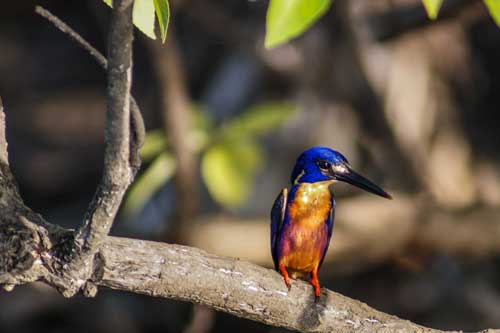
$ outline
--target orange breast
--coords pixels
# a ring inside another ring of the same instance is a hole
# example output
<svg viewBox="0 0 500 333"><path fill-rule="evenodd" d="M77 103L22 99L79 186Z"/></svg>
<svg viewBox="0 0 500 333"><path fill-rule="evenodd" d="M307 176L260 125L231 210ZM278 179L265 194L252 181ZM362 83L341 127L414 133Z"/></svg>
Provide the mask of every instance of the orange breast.
<svg viewBox="0 0 500 333"><path fill-rule="evenodd" d="M332 182L320 182L311 184L301 184L287 208L290 222L283 231L282 244L282 256L280 262L283 262L290 270L292 277L306 275L314 269L317 269L323 252L328 242L328 227L325 222L329 216L331 209L331 195L328 187Z"/></svg>

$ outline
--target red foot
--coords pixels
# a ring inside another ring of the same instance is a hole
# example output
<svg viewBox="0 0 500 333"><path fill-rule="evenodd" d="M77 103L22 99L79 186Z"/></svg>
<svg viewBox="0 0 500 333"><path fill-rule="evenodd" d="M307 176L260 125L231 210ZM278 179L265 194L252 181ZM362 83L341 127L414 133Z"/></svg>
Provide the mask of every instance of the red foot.
<svg viewBox="0 0 500 333"><path fill-rule="evenodd" d="M314 287L315 299L316 303L319 300L321 292L319 282L317 276L317 269L315 269L312 271L312 275L310 281L309 279L310 284Z"/></svg>
<svg viewBox="0 0 500 333"><path fill-rule="evenodd" d="M291 287L291 285L289 280L289 276L288 273L284 264L280 263L279 266L279 268L280 272L284 279L284 281L288 289L289 291Z"/></svg>

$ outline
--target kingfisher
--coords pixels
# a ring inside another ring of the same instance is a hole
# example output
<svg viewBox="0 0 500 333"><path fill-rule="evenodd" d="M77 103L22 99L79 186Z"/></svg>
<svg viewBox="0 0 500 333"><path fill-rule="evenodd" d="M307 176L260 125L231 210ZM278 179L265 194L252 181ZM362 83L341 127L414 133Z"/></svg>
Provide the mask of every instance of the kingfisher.
<svg viewBox="0 0 500 333"><path fill-rule="evenodd" d="M318 301L320 294L320 287L317 274L327 251L332 234L334 222L335 200L330 186L337 181L342 181L358 187L372 193L391 200L391 196L380 187L354 171L345 157L339 152L329 148L317 146L304 151L298 158L291 174L291 189L284 188L278 196L275 201L270 214L271 219L270 228L271 253L276 270L282 275L287 288L291 289L290 278L295 278L307 279L314 288L315 300Z"/></svg>

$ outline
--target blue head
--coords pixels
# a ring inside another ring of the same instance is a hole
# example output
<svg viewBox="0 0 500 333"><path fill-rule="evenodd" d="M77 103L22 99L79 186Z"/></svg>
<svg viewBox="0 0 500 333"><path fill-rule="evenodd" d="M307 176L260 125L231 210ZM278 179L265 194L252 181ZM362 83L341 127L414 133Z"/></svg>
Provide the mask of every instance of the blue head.
<svg viewBox="0 0 500 333"><path fill-rule="evenodd" d="M346 182L370 192L386 198L391 198L391 196L378 186L364 177L354 171L347 160L341 153L326 147L315 146L305 151L298 157L291 175L291 183L294 184L336 180Z"/></svg>

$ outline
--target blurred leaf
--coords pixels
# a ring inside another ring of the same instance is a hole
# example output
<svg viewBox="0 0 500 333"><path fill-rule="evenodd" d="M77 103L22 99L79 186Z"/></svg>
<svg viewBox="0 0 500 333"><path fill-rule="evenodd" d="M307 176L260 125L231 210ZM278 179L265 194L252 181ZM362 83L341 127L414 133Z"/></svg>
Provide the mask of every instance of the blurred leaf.
<svg viewBox="0 0 500 333"><path fill-rule="evenodd" d="M191 124L189 133L187 136L192 137L197 152L200 151L207 145L209 139L210 131L212 127L210 120L204 112L196 105L192 103L190 111L189 118ZM147 131L143 146L140 149L141 160L148 161L152 159L168 148L168 142L163 131L158 129L156 130Z"/></svg>
<svg viewBox="0 0 500 333"><path fill-rule="evenodd" d="M173 176L176 166L173 156L167 152L162 152L151 164L137 179L132 185L124 203L123 212L126 215L131 215L133 216L139 213L150 199L161 187L164 184Z"/></svg>
<svg viewBox="0 0 500 333"><path fill-rule="evenodd" d="M487 7L490 14L494 20L496 24L500 27L500 1L498 0L484 0L484 2Z"/></svg>
<svg viewBox="0 0 500 333"><path fill-rule="evenodd" d="M199 104L195 103L191 103L189 107L190 107L190 112L189 117L190 115L190 121L193 127L206 131L210 130L212 128L213 124L210 118L207 114L207 113Z"/></svg>
<svg viewBox="0 0 500 333"><path fill-rule="evenodd" d="M270 0L269 6L267 12L266 26L265 47L269 49L286 42L292 38L297 36L307 29L327 11L331 4L331 0Z"/></svg>
<svg viewBox="0 0 500 333"><path fill-rule="evenodd" d="M133 22L136 27L147 36L152 39L157 39L154 31L154 20L155 4L153 4L153 0L134 0L133 17ZM110 7L112 7L112 0L102 0Z"/></svg>
<svg viewBox="0 0 500 333"><path fill-rule="evenodd" d="M154 0L154 5L159 25L162 42L163 43L164 43L166 39L168 26L170 17L170 11L169 4L167 0Z"/></svg>
<svg viewBox="0 0 500 333"><path fill-rule="evenodd" d="M162 130L154 130L146 132L146 135L143 146L141 147L140 152L141 160L148 161L159 155L162 151L166 150L167 145L167 141L164 134Z"/></svg>
<svg viewBox="0 0 500 333"><path fill-rule="evenodd" d="M201 168L202 177L212 197L220 204L229 208L234 208L242 206L248 198L252 190L254 176L257 169L263 158L263 154L259 146L253 141L247 140L231 141L220 143L210 147L202 157Z"/></svg>
<svg viewBox="0 0 500 333"><path fill-rule="evenodd" d="M193 143L195 148L195 151L198 152L204 149L209 142L212 135L213 125L210 118L207 114L198 104L192 103L190 106L190 122L191 126L189 136Z"/></svg>
<svg viewBox="0 0 500 333"><path fill-rule="evenodd" d="M296 106L290 103L282 102L269 102L256 105L248 109L237 117L229 121L223 126L221 134L224 137L236 138L244 136L256 136L266 134L282 125L298 110Z"/></svg>
<svg viewBox="0 0 500 333"><path fill-rule="evenodd" d="M441 6L442 2L442 0L422 0L424 7L427 12L428 17L432 20L434 20L437 18L439 10Z"/></svg>

